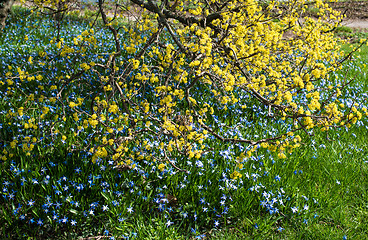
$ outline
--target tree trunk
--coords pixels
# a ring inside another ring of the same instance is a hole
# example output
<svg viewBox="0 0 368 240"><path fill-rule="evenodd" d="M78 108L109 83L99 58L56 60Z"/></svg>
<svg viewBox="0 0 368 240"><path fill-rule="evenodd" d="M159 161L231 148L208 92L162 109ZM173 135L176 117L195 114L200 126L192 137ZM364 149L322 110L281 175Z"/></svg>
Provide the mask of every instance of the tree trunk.
<svg viewBox="0 0 368 240"><path fill-rule="evenodd" d="M1 30L4 29L5 25L5 21L7 17L10 12L10 10L14 2L14 0L0 0L0 28Z"/></svg>

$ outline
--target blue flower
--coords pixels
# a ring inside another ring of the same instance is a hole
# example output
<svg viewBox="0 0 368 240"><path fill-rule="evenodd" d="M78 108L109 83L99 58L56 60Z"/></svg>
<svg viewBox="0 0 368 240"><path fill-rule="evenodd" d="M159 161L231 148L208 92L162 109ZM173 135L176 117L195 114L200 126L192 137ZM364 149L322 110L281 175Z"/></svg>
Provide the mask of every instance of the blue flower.
<svg viewBox="0 0 368 240"><path fill-rule="evenodd" d="M64 218L60 219L60 222L65 223L69 222L68 221L68 219L65 215Z"/></svg>
<svg viewBox="0 0 368 240"><path fill-rule="evenodd" d="M42 219L38 219L37 223L39 226L43 225L43 223Z"/></svg>
<svg viewBox="0 0 368 240"><path fill-rule="evenodd" d="M298 208L296 207L292 207L291 209L293 213L294 213L298 212Z"/></svg>
<svg viewBox="0 0 368 240"><path fill-rule="evenodd" d="M28 201L28 205L31 206L33 206L35 202L36 201L33 201L32 199Z"/></svg>
<svg viewBox="0 0 368 240"><path fill-rule="evenodd" d="M214 223L215 227L218 227L219 225L220 224L218 220L217 219Z"/></svg>
<svg viewBox="0 0 368 240"><path fill-rule="evenodd" d="M128 207L127 210L129 213L133 213L134 211L132 207Z"/></svg>
<svg viewBox="0 0 368 240"><path fill-rule="evenodd" d="M203 239L207 236L204 234L196 236L196 239Z"/></svg>
<svg viewBox="0 0 368 240"><path fill-rule="evenodd" d="M167 228L168 227L172 225L173 224L175 223L173 221L172 223L169 219L166 223Z"/></svg>
<svg viewBox="0 0 368 240"><path fill-rule="evenodd" d="M55 212L52 218L53 220L57 220L58 218L58 216Z"/></svg>
<svg viewBox="0 0 368 240"><path fill-rule="evenodd" d="M60 208L60 207L62 204L58 202L57 202L53 205L55 205L55 208L58 208L56 209Z"/></svg>

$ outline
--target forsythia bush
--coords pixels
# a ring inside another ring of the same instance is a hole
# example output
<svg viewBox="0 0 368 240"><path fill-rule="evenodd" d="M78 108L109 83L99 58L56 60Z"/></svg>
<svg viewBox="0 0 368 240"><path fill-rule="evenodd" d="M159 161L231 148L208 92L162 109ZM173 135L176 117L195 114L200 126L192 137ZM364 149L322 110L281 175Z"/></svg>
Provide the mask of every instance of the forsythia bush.
<svg viewBox="0 0 368 240"><path fill-rule="evenodd" d="M333 30L343 17L320 0L312 3L304 0L290 1L262 1L250 0L228 1L201 0L183 1L157 1L132 0L130 6L111 3L114 7L107 13L106 4L101 0L96 5L103 24L110 32L111 52L98 52L101 42L99 32L94 30L99 21L91 21L90 28L68 42L58 36L50 40L59 54L53 57L40 49L38 55L29 57L28 62L31 67L11 66L2 85L8 86L8 95L12 94L15 79L28 84L30 91L21 93L23 97L18 99L18 105L5 113L9 123L33 112L37 117L24 120L21 125L27 132L23 139L7 139L8 145L3 152L2 159L9 159L20 152L30 156L38 149L37 144L48 140L42 138L46 132L62 143L71 151L79 149L89 151L93 162L111 158L117 165L139 170L142 164L155 165L161 172L168 168L186 172L185 165L186 161L201 159L207 152L214 151L214 142L240 145L240 155L234 157L234 164L240 165L262 148L270 150L281 158L286 158L302 141L300 133L312 135L315 128L326 131L333 127L350 126L367 114L366 109L360 109L357 103L346 106L340 102L341 92L350 80L333 79L330 74L340 69L348 55L340 50L341 45L333 37ZM73 2L35 1L41 12L52 10L66 13ZM52 68L52 61L57 58L65 58L67 63L51 75L43 75L43 67ZM50 81L49 89L38 88L35 92L32 84L37 81ZM45 128L44 118L50 118L51 110L61 106L63 115L52 115ZM318 18L307 17L307 9L313 7L317 9ZM72 119L73 129L59 130L68 119ZM122 21L130 11L134 19L127 24ZM95 51L95 59L87 62L86 54ZM242 176L239 172L235 171L230 175L234 179ZM70 86L74 86L76 90L73 94L65 91ZM258 114L261 110L268 114Z"/></svg>

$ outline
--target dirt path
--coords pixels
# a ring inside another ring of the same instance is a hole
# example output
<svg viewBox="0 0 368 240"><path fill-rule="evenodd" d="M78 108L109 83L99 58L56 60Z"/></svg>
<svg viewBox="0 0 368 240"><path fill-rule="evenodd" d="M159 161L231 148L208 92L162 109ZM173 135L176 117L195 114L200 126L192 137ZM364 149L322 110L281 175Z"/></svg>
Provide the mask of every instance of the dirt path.
<svg viewBox="0 0 368 240"><path fill-rule="evenodd" d="M340 11L340 12L345 14L346 18L342 23L343 26L346 26L351 28L362 29L368 29L368 1L366 0L348 0L346 1L338 1L329 3L330 6L334 9Z"/></svg>
<svg viewBox="0 0 368 240"><path fill-rule="evenodd" d="M342 22L342 26L350 27L351 28L368 29L368 20L360 19L350 19Z"/></svg>

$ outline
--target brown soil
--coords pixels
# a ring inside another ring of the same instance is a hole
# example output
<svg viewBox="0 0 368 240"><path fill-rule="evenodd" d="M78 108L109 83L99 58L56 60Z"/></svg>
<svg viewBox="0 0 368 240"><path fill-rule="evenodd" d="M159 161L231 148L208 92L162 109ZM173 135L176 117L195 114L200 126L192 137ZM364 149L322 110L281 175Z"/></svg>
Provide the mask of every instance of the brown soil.
<svg viewBox="0 0 368 240"><path fill-rule="evenodd" d="M332 8L341 12L346 15L347 20L348 19L354 19L367 20L368 22L368 1L366 0L356 1L347 0L343 2L342 1L329 3L329 4Z"/></svg>
<svg viewBox="0 0 368 240"><path fill-rule="evenodd" d="M345 0L347 1L343 1L333 2L329 3L332 8L339 11L346 16L343 22L342 23L343 26L345 26L356 29L359 31L364 31L368 29L368 1L366 0Z"/></svg>

